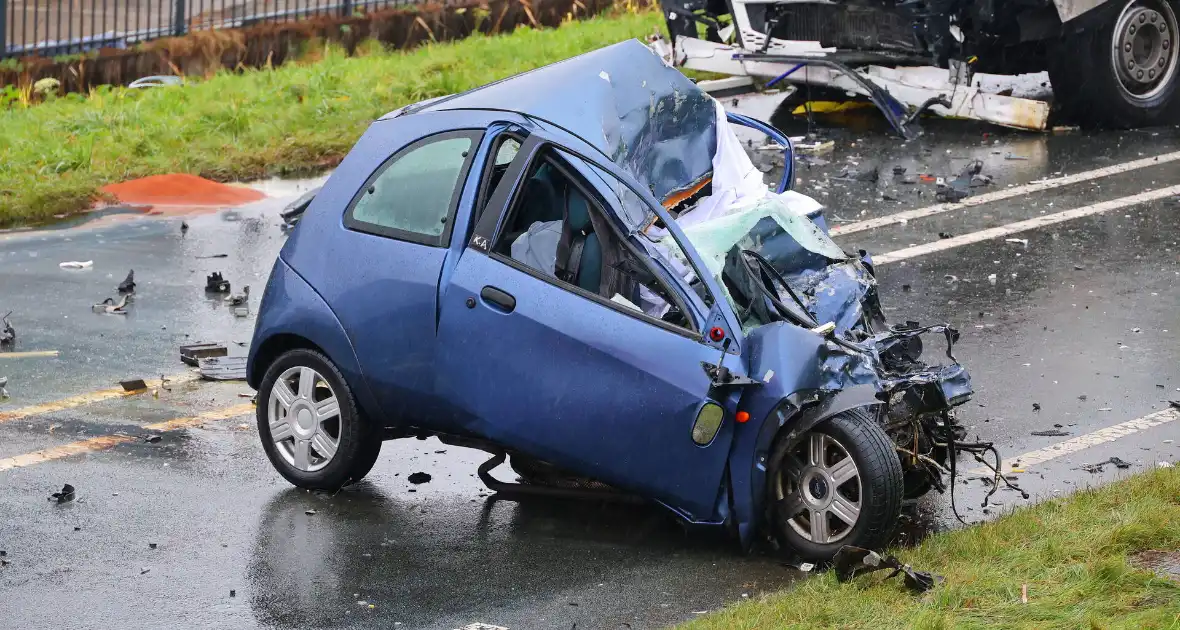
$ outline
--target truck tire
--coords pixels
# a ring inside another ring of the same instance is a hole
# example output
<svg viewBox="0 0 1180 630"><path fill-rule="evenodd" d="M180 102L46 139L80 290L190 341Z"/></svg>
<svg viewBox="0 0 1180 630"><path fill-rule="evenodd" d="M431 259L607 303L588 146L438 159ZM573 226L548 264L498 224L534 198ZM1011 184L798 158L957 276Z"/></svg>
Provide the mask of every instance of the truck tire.
<svg viewBox="0 0 1180 630"><path fill-rule="evenodd" d="M840 413L816 426L793 446L782 441L773 449L768 468L767 496L769 520L774 537L805 561L826 562L844 545L877 549L888 543L898 523L904 489L902 468L892 442L874 418L862 409Z"/></svg>
<svg viewBox="0 0 1180 630"><path fill-rule="evenodd" d="M1170 123L1180 108L1180 35L1178 19L1180 4L1177 0L1121 0L1101 16L1094 16L1088 28L1066 32L1050 55L1049 73L1056 100L1063 114L1080 124L1092 127L1129 128Z"/></svg>
<svg viewBox="0 0 1180 630"><path fill-rule="evenodd" d="M382 439L380 427L368 421L358 410L352 391L335 365L321 353L306 349L294 349L283 354L269 366L260 384L256 417L263 448L275 469L294 486L307 489L335 490L360 480L371 470L379 455Z"/></svg>

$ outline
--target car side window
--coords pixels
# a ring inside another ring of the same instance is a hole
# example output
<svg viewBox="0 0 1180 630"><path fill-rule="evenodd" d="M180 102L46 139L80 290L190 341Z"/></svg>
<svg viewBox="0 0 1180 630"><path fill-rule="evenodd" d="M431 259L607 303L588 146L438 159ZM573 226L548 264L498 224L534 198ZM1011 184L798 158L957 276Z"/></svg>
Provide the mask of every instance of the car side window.
<svg viewBox="0 0 1180 630"><path fill-rule="evenodd" d="M491 249L493 255L510 260L561 286L573 288L613 303L613 307L697 333L693 323L683 309L680 299L652 270L646 254L635 247L613 226L596 197L584 186L553 155L545 155L533 164Z"/></svg>
<svg viewBox="0 0 1180 630"><path fill-rule="evenodd" d="M359 231L436 246L446 246L461 184L470 165L471 155L479 137L479 132L459 131L440 134L423 139L400 151L379 168L366 182L343 219L347 227Z"/></svg>

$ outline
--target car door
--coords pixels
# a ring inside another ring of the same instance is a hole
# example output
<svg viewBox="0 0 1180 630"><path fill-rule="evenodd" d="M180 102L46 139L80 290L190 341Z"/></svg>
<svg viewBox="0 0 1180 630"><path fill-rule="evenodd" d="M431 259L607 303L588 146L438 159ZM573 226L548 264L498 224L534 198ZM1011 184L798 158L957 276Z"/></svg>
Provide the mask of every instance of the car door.
<svg viewBox="0 0 1180 630"><path fill-rule="evenodd" d="M732 433L731 409L727 409L719 431L702 445L694 441L693 428L705 404L726 402L710 399L711 383L701 364L715 364L722 352L706 344L701 335L706 317L687 303L693 299L676 288L675 300L687 325L674 325L636 309L637 291L610 299L556 277L552 269L533 268L521 260L552 258L552 251L528 258L500 246L518 210L538 220L511 234L516 245L545 229L544 207L519 209L519 204L538 199L570 198L559 182L539 195L525 185L560 173L600 216L611 210L607 199L554 152L539 152L522 148L495 192L469 246L458 263L441 299L437 366L438 392L466 413L466 430L572 471L657 499L698 521L714 517ZM595 222L595 234L607 223ZM543 250L544 238L533 243Z"/></svg>
<svg viewBox="0 0 1180 630"><path fill-rule="evenodd" d="M291 247L293 267L315 287L330 305L350 339L370 390L391 424L433 417L446 412L446 405L432 396L437 314L438 281L446 262L453 231L467 227L460 210L466 180L484 133L480 120L458 119L454 116L427 116L416 130L396 121L376 122L315 201L333 210L308 215L294 237L315 240L316 247ZM466 231L456 233L455 238L467 241Z"/></svg>

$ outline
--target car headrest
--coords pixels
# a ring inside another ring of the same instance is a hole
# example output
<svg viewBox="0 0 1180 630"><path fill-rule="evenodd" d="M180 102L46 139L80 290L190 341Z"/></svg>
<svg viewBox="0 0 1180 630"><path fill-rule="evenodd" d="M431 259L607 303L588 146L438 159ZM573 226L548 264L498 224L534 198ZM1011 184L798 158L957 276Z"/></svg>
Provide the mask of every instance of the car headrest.
<svg viewBox="0 0 1180 630"><path fill-rule="evenodd" d="M589 202L578 190L571 186L568 191L567 204L567 223L570 229L577 232L589 232L591 229Z"/></svg>

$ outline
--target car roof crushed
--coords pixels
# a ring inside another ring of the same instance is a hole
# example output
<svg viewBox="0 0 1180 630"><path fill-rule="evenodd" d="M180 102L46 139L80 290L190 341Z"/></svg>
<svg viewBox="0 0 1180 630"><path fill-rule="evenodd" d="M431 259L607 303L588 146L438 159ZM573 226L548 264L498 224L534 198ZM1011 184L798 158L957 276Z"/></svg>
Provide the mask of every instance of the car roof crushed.
<svg viewBox="0 0 1180 630"><path fill-rule="evenodd" d="M661 202L692 191L710 176L716 143L716 111L714 101L676 69L670 67L639 41L632 39L456 95L434 99L394 111L382 118L387 120L421 112L471 109L508 111L539 119L565 129L593 146L635 178Z"/></svg>

